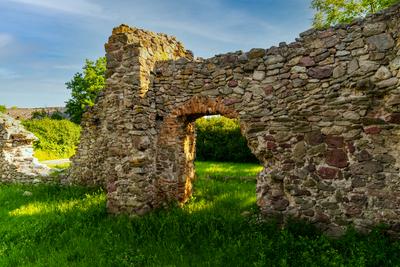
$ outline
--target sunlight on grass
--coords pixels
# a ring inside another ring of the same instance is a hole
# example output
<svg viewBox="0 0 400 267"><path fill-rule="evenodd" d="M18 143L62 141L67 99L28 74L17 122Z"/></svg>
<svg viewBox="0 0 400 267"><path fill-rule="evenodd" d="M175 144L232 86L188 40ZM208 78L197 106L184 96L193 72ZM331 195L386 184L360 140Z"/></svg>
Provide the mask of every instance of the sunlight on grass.
<svg viewBox="0 0 400 267"><path fill-rule="evenodd" d="M203 169L214 169L206 163L197 163L198 177L194 182L194 195L186 205L153 212L139 218L130 218L126 216L112 216L107 214L105 202L106 195L103 190L78 187L63 187L52 185L0 185L0 266L30 266L34 267L51 266L67 267L72 266L400 266L400 242L390 239L378 231L364 237L351 231L339 240L332 240L314 231L310 225L293 223L282 229L273 222L266 222L259 220L255 189L256 184L255 176L261 167L253 165L255 169L252 178L245 179L237 178L245 175L227 175L226 171L231 163L212 164L219 173L206 173ZM33 193L29 197L22 195L25 190ZM245 169L242 164L238 164L237 169Z"/></svg>
<svg viewBox="0 0 400 267"><path fill-rule="evenodd" d="M225 177L223 176L242 178L248 178L250 177L255 179L258 174L263 168L260 164L246 163L236 163L222 162L224 163L218 162L207 162L195 161L196 171L198 176L211 175L217 177Z"/></svg>
<svg viewBox="0 0 400 267"><path fill-rule="evenodd" d="M101 203L105 202L106 198L105 194L93 195L86 194L86 196L84 199L76 200L72 200L54 203L50 202L35 202L24 205L8 213L11 216L29 216L41 214L53 213L55 212L60 213L64 213L69 212L74 210L85 211L89 210L91 207L99 205Z"/></svg>
<svg viewBox="0 0 400 267"><path fill-rule="evenodd" d="M23 206L10 212L9 213L10 216L16 216L29 215L33 215L37 214L42 213L47 209L48 209L48 206L43 203L39 202L35 202L37 203L32 203Z"/></svg>
<svg viewBox="0 0 400 267"><path fill-rule="evenodd" d="M200 211L210 209L213 207L214 203L210 202L208 202L204 199L196 201L193 198L192 202L191 202L187 204L183 207L185 211L189 213L189 214Z"/></svg>
<svg viewBox="0 0 400 267"><path fill-rule="evenodd" d="M221 195L219 195L213 198L212 201L200 198L195 198L190 202L183 207L184 210L190 214L201 211L221 210L227 208L224 206L232 206L232 205L236 206L235 212L247 209L254 205L256 200L255 196L249 196L244 194L239 196L237 196L229 192Z"/></svg>
<svg viewBox="0 0 400 267"><path fill-rule="evenodd" d="M255 193L254 196L250 196L245 194L231 194L229 191L228 193L222 194L215 198L216 201L227 201L231 199L232 199L232 195L237 198L241 206L248 206L255 203L256 199Z"/></svg>
<svg viewBox="0 0 400 267"><path fill-rule="evenodd" d="M46 164L49 168L56 169L63 169L61 170L68 169L70 167L71 163L69 162L65 163L59 164Z"/></svg>

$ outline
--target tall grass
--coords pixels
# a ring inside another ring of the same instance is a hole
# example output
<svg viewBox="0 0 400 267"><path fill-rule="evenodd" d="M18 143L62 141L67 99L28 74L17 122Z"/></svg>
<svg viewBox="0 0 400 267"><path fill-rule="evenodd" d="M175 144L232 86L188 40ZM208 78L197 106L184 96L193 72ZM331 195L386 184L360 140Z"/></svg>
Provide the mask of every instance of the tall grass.
<svg viewBox="0 0 400 267"><path fill-rule="evenodd" d="M199 169L193 198L183 208L175 207L168 210L159 210L140 218L107 215L105 205L105 193L99 189L89 189L78 187L0 185L0 266L194 266L396 266L400 265L400 242L391 240L376 231L366 237L351 231L341 239L333 240L320 234L307 224L293 222L284 229L279 228L272 222L260 221L255 203L255 179L241 179L241 175L228 180L223 170L211 173L207 172L207 163L196 164L204 167ZM30 191L32 195L26 194L25 191ZM241 170L245 173L253 171Z"/></svg>

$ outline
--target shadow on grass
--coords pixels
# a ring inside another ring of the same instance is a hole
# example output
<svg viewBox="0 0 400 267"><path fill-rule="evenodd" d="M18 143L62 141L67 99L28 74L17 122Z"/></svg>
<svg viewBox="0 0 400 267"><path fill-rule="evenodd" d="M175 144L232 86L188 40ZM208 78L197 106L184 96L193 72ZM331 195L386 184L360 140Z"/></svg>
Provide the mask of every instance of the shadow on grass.
<svg viewBox="0 0 400 267"><path fill-rule="evenodd" d="M23 185L1 184L0 187L0 197L1 209L7 209L9 212L22 206L30 204L34 202L46 203L50 203L66 201L78 200L83 198L88 194L92 194L99 191L99 188L72 187L65 187L53 185Z"/></svg>
<svg viewBox="0 0 400 267"><path fill-rule="evenodd" d="M168 210L159 210L140 218L130 218L126 216L111 216L106 213L104 191L75 187L41 186L0 186L0 203L7 199L8 204L0 206L0 266L123 266L142 265L163 266L167 265L178 266L266 266L332 266L345 265L368 266L392 266L400 264L400 243L389 239L378 232L367 235L362 235L349 231L344 237L337 240L329 239L304 222L291 221L283 230L274 222L260 220L255 201L254 184L211 180L201 180L196 182L195 196L184 208L173 207ZM16 212L36 204L43 209L32 213ZM24 191L31 191L33 196L27 197L22 195Z"/></svg>

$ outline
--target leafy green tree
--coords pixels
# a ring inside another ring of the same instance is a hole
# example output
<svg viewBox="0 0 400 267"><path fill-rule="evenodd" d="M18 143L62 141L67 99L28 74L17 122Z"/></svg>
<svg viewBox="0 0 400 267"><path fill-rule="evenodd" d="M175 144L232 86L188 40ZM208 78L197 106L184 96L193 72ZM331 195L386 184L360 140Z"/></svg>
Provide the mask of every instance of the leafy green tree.
<svg viewBox="0 0 400 267"><path fill-rule="evenodd" d="M197 134L196 143L196 156L197 160L206 161L242 162L258 162L258 161L247 146L247 140L242 136L238 120L234 119L230 119L220 116L205 118L204 117L196 120L196 130Z"/></svg>
<svg viewBox="0 0 400 267"><path fill-rule="evenodd" d="M83 114L87 106L93 106L96 98L100 91L104 90L105 82L106 60L104 56L95 61L87 60L83 69L83 73L78 72L74 76L72 80L66 83L67 88L71 90L71 98L66 103L66 113L68 113L72 121L76 123L80 123Z"/></svg>
<svg viewBox="0 0 400 267"><path fill-rule="evenodd" d="M318 28L328 27L336 24L345 23L349 23L354 19L358 17L362 17L369 13L374 13L382 9L392 5L396 3L400 2L400 0L312 0L311 6L317 11L314 16L313 25Z"/></svg>

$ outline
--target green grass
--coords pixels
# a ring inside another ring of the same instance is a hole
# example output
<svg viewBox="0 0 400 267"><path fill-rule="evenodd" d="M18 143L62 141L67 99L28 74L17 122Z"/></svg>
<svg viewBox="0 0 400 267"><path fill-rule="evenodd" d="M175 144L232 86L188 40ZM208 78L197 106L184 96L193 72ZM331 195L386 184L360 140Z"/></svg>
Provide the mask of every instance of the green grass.
<svg viewBox="0 0 400 267"><path fill-rule="evenodd" d="M67 163L55 164L46 164L49 168L56 169L64 170L69 168L71 164L70 162L65 162Z"/></svg>
<svg viewBox="0 0 400 267"><path fill-rule="evenodd" d="M255 179L258 173L262 170L262 166L252 163L240 163L218 162L208 162L196 161L195 165L196 167L196 172L197 176L204 178L232 178L232 177L244 179Z"/></svg>
<svg viewBox="0 0 400 267"><path fill-rule="evenodd" d="M351 231L339 240L332 240L320 234L307 224L291 222L286 229L281 229L271 222L262 222L258 219L257 208L255 204L255 179L240 179L246 173L257 173L257 168L251 165L238 167L243 173L231 179L212 178L230 176L230 169L216 163L197 163L199 169L193 198L183 208L173 207L168 210L160 210L140 218L107 215L105 205L105 194L102 190L77 187L0 185L0 266L195 266L393 266L400 265L400 241L392 241L377 230L366 237ZM32 196L24 196L24 191L32 191ZM207 168L213 168L218 172L208 173Z"/></svg>

